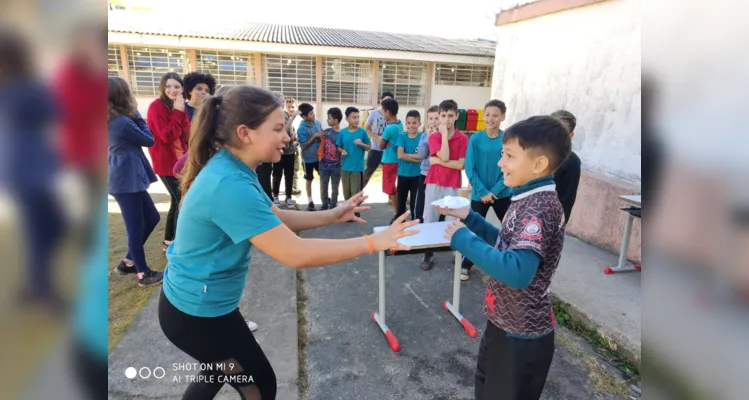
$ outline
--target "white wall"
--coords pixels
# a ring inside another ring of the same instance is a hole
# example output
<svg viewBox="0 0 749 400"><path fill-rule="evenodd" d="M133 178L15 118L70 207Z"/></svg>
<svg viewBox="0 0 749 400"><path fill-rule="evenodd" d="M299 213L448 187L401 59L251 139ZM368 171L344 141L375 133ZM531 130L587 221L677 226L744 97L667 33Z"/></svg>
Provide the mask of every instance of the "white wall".
<svg viewBox="0 0 749 400"><path fill-rule="evenodd" d="M576 115L578 124L572 146L582 159L584 169L639 184L641 177L641 140L640 136L641 114L641 21L639 0L612 0L498 27L498 41L492 90L492 97L501 99L508 105L507 120L504 127L533 115L547 114L561 108L566 109Z"/></svg>
<svg viewBox="0 0 749 400"><path fill-rule="evenodd" d="M458 104L459 108L464 109L474 109L478 110L482 109L486 103L491 97L491 92L492 88L488 87L473 87L457 86L435 85L432 88L430 105L438 105L441 101L449 99L455 100Z"/></svg>

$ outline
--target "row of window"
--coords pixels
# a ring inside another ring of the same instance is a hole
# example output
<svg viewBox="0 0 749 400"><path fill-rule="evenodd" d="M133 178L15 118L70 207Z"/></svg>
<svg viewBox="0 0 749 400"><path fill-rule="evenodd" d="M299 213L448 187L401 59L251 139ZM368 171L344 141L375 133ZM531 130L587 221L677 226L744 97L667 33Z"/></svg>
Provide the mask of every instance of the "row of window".
<svg viewBox="0 0 749 400"><path fill-rule="evenodd" d="M374 64L372 60L322 57L322 101L349 104L367 104L371 102L371 79ZM263 83L266 88L303 101L313 101L317 98L316 77L316 57L278 54L263 54L261 62L263 66ZM169 71L183 72L187 54L186 50L146 47L126 46L126 55L131 87L134 93L140 95L157 95L160 76ZM380 61L379 66L379 79L378 98L384 90L393 92L396 98L403 99L407 105L424 105L426 100L427 64L420 62L398 61ZM196 70L210 72L220 85L256 83L255 68L255 55L250 53L204 50L195 50ZM436 64L435 84L442 85L487 87L491 85L492 66L450 64ZM108 74L116 77L123 68L119 45L109 45L109 61Z"/></svg>

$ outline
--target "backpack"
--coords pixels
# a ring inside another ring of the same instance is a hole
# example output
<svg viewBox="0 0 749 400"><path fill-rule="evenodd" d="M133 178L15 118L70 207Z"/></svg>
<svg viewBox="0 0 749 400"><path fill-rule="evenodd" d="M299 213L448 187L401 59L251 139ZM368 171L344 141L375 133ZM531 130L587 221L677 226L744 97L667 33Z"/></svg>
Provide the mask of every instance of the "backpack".
<svg viewBox="0 0 749 400"><path fill-rule="evenodd" d="M340 155L338 151L337 147L330 136L330 129L322 138L322 142L318 149L318 161L325 161L330 164L340 163Z"/></svg>

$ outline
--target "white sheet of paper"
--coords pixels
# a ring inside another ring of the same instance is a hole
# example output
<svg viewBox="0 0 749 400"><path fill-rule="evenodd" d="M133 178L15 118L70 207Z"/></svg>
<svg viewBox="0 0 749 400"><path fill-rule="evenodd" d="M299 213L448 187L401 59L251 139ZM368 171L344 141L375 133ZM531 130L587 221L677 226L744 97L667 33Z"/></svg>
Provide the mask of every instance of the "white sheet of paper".
<svg viewBox="0 0 749 400"><path fill-rule="evenodd" d="M448 225L452 221L442 221L444 222L425 223L416 225L407 230L417 230L420 232L415 235L405 237L398 240L398 242L404 245L409 246L413 249L432 248L449 246L449 242L444 237L444 233ZM380 227L375 227L374 232L376 233L388 228L388 226L384 226Z"/></svg>
<svg viewBox="0 0 749 400"><path fill-rule="evenodd" d="M438 206L452 209L456 209L466 207L470 205L470 201L464 197L454 196L447 196L443 198L436 200L431 203L434 206ZM450 198L451 204L446 204L446 199Z"/></svg>

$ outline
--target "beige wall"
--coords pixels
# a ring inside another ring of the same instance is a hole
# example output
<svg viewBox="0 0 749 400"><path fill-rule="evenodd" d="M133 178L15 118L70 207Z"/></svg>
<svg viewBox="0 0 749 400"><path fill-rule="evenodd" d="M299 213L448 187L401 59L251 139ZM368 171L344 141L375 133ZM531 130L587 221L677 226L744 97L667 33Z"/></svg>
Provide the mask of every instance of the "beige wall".
<svg viewBox="0 0 749 400"><path fill-rule="evenodd" d="M498 38L492 93L492 97L505 101L509 110L503 128L533 115L547 114L559 109L567 109L577 116L578 122L572 148L581 157L583 170L576 203L567 229L569 233L618 253L626 215L621 209L624 205L617 197L622 194L639 194L641 177L641 104L640 78L641 74L641 21L639 0L610 0L522 20L499 17ZM630 244L629 259L640 259L640 221L636 219Z"/></svg>
<svg viewBox="0 0 749 400"><path fill-rule="evenodd" d="M437 105L442 101L448 99L452 99L456 101L460 109L483 109L484 104L491 98L491 87L475 87L457 86L435 85L432 88L430 105Z"/></svg>

